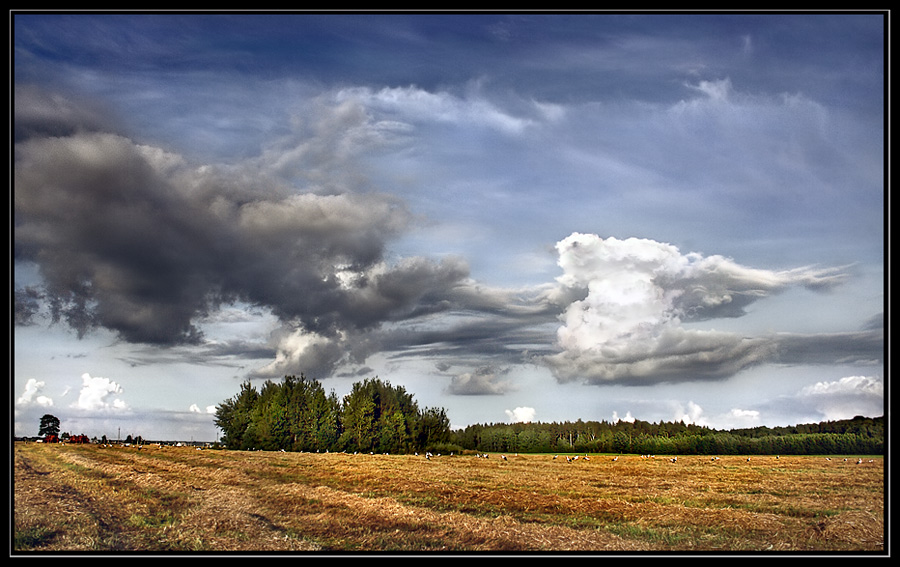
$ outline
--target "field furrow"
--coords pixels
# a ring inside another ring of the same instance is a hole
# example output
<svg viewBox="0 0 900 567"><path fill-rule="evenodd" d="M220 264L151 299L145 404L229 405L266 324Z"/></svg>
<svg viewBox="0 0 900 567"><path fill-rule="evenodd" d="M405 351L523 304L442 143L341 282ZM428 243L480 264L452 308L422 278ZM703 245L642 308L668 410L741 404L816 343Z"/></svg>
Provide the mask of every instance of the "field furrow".
<svg viewBox="0 0 900 567"><path fill-rule="evenodd" d="M822 457L739 458L680 457L677 461L623 455L614 462L602 454L572 462L546 455L491 456L487 459L470 455L440 456L429 460L413 455L366 455L228 451L158 446L131 447L15 444L14 551L124 551L350 553L387 552L656 552L665 551L884 552L884 459L826 459Z"/></svg>

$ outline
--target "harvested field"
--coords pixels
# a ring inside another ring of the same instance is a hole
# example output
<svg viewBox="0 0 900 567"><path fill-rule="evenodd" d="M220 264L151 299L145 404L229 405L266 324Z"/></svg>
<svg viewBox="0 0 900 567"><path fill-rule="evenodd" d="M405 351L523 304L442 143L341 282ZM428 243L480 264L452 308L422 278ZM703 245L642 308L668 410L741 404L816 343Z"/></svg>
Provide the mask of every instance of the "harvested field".
<svg viewBox="0 0 900 567"><path fill-rule="evenodd" d="M150 445L137 448L15 443L13 552L274 552L297 553L573 552L594 553L661 552L839 552L884 553L884 459L805 457L679 457L676 463L665 457L593 456L572 462L548 455L489 456L406 456L220 451Z"/></svg>

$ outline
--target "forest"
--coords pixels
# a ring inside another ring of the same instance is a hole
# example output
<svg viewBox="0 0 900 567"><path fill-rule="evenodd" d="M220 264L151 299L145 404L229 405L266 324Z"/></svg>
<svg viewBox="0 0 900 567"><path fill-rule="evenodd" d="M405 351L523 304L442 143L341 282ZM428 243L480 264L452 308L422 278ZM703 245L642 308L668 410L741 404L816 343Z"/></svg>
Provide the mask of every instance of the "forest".
<svg viewBox="0 0 900 567"><path fill-rule="evenodd" d="M681 422L593 421L474 424L459 430L451 430L449 419L444 408L419 408L413 396L403 388L374 377L354 384L350 393L340 399L332 392L327 394L319 382L300 376L287 376L279 383L268 380L258 390L248 382L244 382L239 393L217 406L215 424L224 432L220 443L228 448L320 452L355 452L399 454L428 451L439 453L458 451L541 453L601 453L659 455L758 455L762 454L815 455L884 454L884 418L858 416L853 419L783 427L761 427L723 431Z"/></svg>
<svg viewBox="0 0 900 567"><path fill-rule="evenodd" d="M648 455L809 455L884 454L884 419L858 416L853 419L776 428L762 427L723 431L681 422L618 421L614 423L590 421L473 425L452 433L452 442L462 447L494 452L554 452L635 454Z"/></svg>

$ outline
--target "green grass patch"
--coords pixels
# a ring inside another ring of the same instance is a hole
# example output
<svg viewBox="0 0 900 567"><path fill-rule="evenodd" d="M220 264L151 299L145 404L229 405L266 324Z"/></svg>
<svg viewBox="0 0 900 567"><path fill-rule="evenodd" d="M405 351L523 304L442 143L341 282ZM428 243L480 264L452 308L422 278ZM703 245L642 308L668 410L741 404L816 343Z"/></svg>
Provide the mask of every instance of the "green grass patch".
<svg viewBox="0 0 900 567"><path fill-rule="evenodd" d="M48 545L54 541L59 535L59 531L55 529L45 526L30 526L22 528L17 528L13 536L13 550L18 551L36 550Z"/></svg>

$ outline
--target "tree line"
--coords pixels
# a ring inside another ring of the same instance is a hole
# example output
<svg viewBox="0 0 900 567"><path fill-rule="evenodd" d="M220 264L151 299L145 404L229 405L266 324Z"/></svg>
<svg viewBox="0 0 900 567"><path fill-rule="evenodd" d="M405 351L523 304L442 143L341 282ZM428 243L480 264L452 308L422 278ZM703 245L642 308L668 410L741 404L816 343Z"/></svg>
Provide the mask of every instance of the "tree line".
<svg viewBox="0 0 900 567"><path fill-rule="evenodd" d="M403 388L375 378L353 384L351 392L340 400L334 392L327 393L319 382L300 376L286 376L279 384L268 379L258 391L248 381L241 384L240 393L216 406L215 423L223 432L221 443L227 448L245 450L251 449L320 452L352 452L403 453L438 449L449 440L450 432L449 420L443 408L419 408L412 395Z"/></svg>
<svg viewBox="0 0 900 567"><path fill-rule="evenodd" d="M284 376L280 384L269 380L258 390L247 381L241 385L239 393L216 406L215 423L223 433L221 444L228 448L320 452L368 452L397 454L428 451L448 453L452 451L543 453L558 452L680 455L847 454L884 454L884 419L858 416L853 419L783 427L757 427L724 431L682 422L594 421L475 424L452 432L444 408L419 408L413 396L403 388L375 378L353 384L351 392L341 399L333 392L326 393L322 384L302 376Z"/></svg>
<svg viewBox="0 0 900 567"><path fill-rule="evenodd" d="M698 455L742 455L783 454L787 455L832 454L884 454L884 417L870 418L858 416L853 419L775 428L763 427L723 431L681 422L618 421L613 423L590 421L472 425L452 433L451 442L463 448L489 452L511 452L538 453L555 452Z"/></svg>

